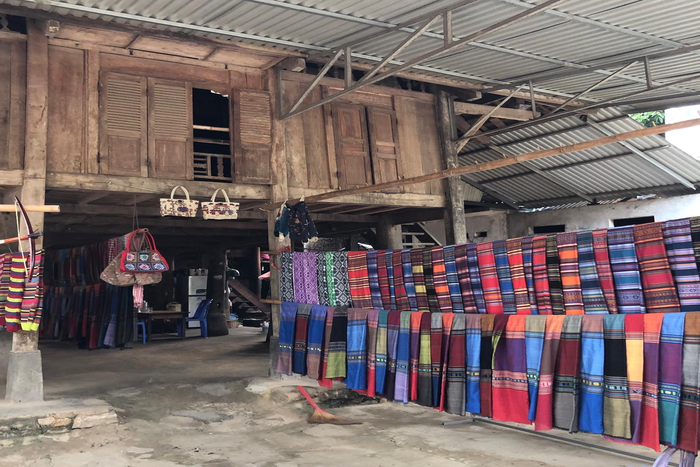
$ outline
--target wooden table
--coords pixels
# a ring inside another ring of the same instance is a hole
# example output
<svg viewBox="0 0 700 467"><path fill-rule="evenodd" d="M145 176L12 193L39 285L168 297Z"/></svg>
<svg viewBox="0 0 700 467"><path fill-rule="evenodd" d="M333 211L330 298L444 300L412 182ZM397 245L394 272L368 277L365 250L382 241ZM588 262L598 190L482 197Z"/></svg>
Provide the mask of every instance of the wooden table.
<svg viewBox="0 0 700 467"><path fill-rule="evenodd" d="M152 330L152 322L155 320L159 320L176 319L180 320L179 327L180 325L180 338L184 340L185 338L186 322L187 312L180 312L164 310L153 310L155 311L142 312L138 312L138 321L146 320L147 336L146 342L151 342Z"/></svg>

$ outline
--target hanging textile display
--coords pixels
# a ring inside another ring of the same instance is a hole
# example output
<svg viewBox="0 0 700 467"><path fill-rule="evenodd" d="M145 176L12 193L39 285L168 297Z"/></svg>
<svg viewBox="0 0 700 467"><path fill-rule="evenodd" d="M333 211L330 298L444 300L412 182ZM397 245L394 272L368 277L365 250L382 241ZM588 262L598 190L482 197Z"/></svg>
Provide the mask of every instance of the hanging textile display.
<svg viewBox="0 0 700 467"><path fill-rule="evenodd" d="M564 318L555 369L554 382L554 426L568 431L572 433L578 431L579 405L579 378L580 344L582 325L582 316L568 315Z"/></svg>
<svg viewBox="0 0 700 467"><path fill-rule="evenodd" d="M413 276L413 268L412 263L411 250L406 249L401 251L401 261L403 276L403 281L406 294L406 299L404 302L404 306L406 306L406 301L410 310L414 311L418 311L418 303L416 293L416 287ZM403 308L399 308L400 311L407 311Z"/></svg>
<svg viewBox="0 0 700 467"><path fill-rule="evenodd" d="M504 307L501 295L501 291L499 281L496 270L496 264L492 243L482 243L477 245L478 262L485 303L485 309L488 314L500 314L504 313Z"/></svg>
<svg viewBox="0 0 700 467"><path fill-rule="evenodd" d="M570 315L577 315L584 314L583 298L581 287L581 279L579 273L579 269L577 245L577 235L574 231L570 233L558 233L556 238L559 254L561 279L563 292L565 314Z"/></svg>
<svg viewBox="0 0 700 467"><path fill-rule="evenodd" d="M351 306L351 296L349 282L349 277L348 252L333 252L333 277L335 301L335 306Z"/></svg>
<svg viewBox="0 0 700 467"><path fill-rule="evenodd" d="M535 298L538 309L538 314L544 315L548 315L552 314L552 308L547 270L546 244L547 240L547 236L538 236L533 239L532 244L532 258L533 284L535 292Z"/></svg>
<svg viewBox="0 0 700 467"><path fill-rule="evenodd" d="M384 390L382 394L389 400L395 400L395 393L397 376L398 350L399 339L401 320L401 312L397 311L392 311L388 313L387 330L387 368L384 386Z"/></svg>
<svg viewBox="0 0 700 467"><path fill-rule="evenodd" d="M429 299L427 293L427 287L424 274L423 253L421 250L410 250L410 260L412 268L411 273L412 271L413 282L415 289L417 308L418 311L430 311L429 304Z"/></svg>
<svg viewBox="0 0 700 467"><path fill-rule="evenodd" d="M411 323L411 311L400 312L399 323L399 332L397 345L396 368L396 374L394 396L394 400L399 402L408 403L409 399L409 373L410 347Z"/></svg>
<svg viewBox="0 0 700 467"><path fill-rule="evenodd" d="M488 417L492 417L492 374L493 352L493 335L495 315L483 315L481 321L481 340L480 363L480 414Z"/></svg>
<svg viewBox="0 0 700 467"><path fill-rule="evenodd" d="M403 261L403 252L400 250L396 250L392 254L394 285L395 290L394 297L396 304L396 310L403 311L414 310L409 301L408 290L405 281L405 273ZM415 292L413 292L413 296L415 297Z"/></svg>
<svg viewBox="0 0 700 467"><path fill-rule="evenodd" d="M511 276L507 250L505 241L493 241L493 251L496 268L496 272L499 284L503 309L503 313L508 314L515 314L517 311L516 306L515 293Z"/></svg>
<svg viewBox="0 0 700 467"><path fill-rule="evenodd" d="M539 431L546 430L550 430L554 428L553 417L554 380L557 358L562 328L563 328L564 316L547 316L545 326L545 337L542 354L540 367L539 388L537 396L537 406L535 418L535 430Z"/></svg>
<svg viewBox="0 0 700 467"><path fill-rule="evenodd" d="M644 318L644 377L641 416L642 421L640 439L640 444L660 452L660 443L658 407L658 397L660 342L663 314L646 314Z"/></svg>
<svg viewBox="0 0 700 467"><path fill-rule="evenodd" d="M378 286L380 297L380 304L378 307L373 296L373 302L374 308L381 309L392 309L392 301L391 299L392 295L389 280L389 271L387 265L387 254L383 251L378 251L376 256L378 280Z"/></svg>
<svg viewBox="0 0 700 467"><path fill-rule="evenodd" d="M442 317L442 349L440 375L440 397L438 407L438 411L444 411L447 398L447 393L446 389L448 373L449 356L451 340L451 332L455 313L441 313Z"/></svg>
<svg viewBox="0 0 700 467"><path fill-rule="evenodd" d="M466 411L473 414L477 414L481 412L480 387L481 339L481 315L466 315L465 331L466 337Z"/></svg>
<svg viewBox="0 0 700 467"><path fill-rule="evenodd" d="M516 309L516 314L531 314L529 295L525 273L521 242L521 239L511 239L506 242L506 248L510 270L510 274L514 290Z"/></svg>
<svg viewBox="0 0 700 467"><path fill-rule="evenodd" d="M476 295L474 292L470 269L467 245L459 245L454 247L455 263L458 283L456 292L458 295L458 299L461 303L456 311L463 311L466 313L477 313ZM475 269L478 271L478 264Z"/></svg>
<svg viewBox="0 0 700 467"><path fill-rule="evenodd" d="M469 270L469 280L471 284L471 292L473 295L475 303L478 313L487 313L483 289L480 274L478 258L478 251L475 244L466 244L467 254L467 258Z"/></svg>
<svg viewBox="0 0 700 467"><path fill-rule="evenodd" d="M312 305L306 304L299 304L297 308L294 329L294 342L292 362L292 368L294 373L305 375L306 371L307 335L308 337L308 321Z"/></svg>
<svg viewBox="0 0 700 467"><path fill-rule="evenodd" d="M294 329L298 304L290 302L282 302L280 319L279 342L279 352L277 362L276 371L282 374L289 375L293 375L293 352L295 337Z"/></svg>
<svg viewBox="0 0 700 467"><path fill-rule="evenodd" d="M537 401L539 386L539 381L546 325L546 316L539 316L526 320L525 325L525 340L527 367L527 376L529 399L528 421L534 421L536 415Z"/></svg>
<svg viewBox="0 0 700 467"><path fill-rule="evenodd" d="M413 312L410 315L410 342L409 383L408 385L410 389L409 396L409 401L415 401L418 397L418 380L419 364L420 342L420 330L421 320L423 313Z"/></svg>
<svg viewBox="0 0 700 467"><path fill-rule="evenodd" d="M674 221L663 222L663 237L672 274L676 284L682 312L700 312L700 276L693 248L690 219L681 219Z"/></svg>
<svg viewBox="0 0 700 467"><path fill-rule="evenodd" d="M460 250L459 261L459 265L457 262L456 246L444 246L444 255L446 278L451 306L451 311L458 312L464 312L465 310L462 294L458 270L462 269L462 274L467 276L465 283L469 281L468 274L468 267L466 253L466 249ZM468 312L476 312L475 308L474 310ZM471 286L469 290L471 293Z"/></svg>
<svg viewBox="0 0 700 467"><path fill-rule="evenodd" d="M325 252L316 252L317 276L317 280L318 300L320 305L330 306L331 302L331 299L329 291L329 279L327 271L327 264Z"/></svg>
<svg viewBox="0 0 700 467"><path fill-rule="evenodd" d="M682 376L683 340L685 317L685 313L670 313L664 315L661 331L659 357L660 361L659 370L659 420L660 440L662 444L677 445Z"/></svg>
<svg viewBox="0 0 700 467"><path fill-rule="evenodd" d="M581 381L579 427L580 431L598 434L602 434L604 430L603 424L604 360L604 316L591 316L582 322L581 343L581 362L580 377Z"/></svg>
<svg viewBox="0 0 700 467"><path fill-rule="evenodd" d="M647 312L680 312L680 304L667 256L663 238L661 223L634 225L634 237L639 263L644 295L645 304Z"/></svg>
<svg viewBox="0 0 700 467"><path fill-rule="evenodd" d="M292 255L292 262L294 270L294 276L293 280L295 301L300 303L313 304L319 304L318 297L317 268L317 257L315 252L294 252Z"/></svg>
<svg viewBox="0 0 700 467"><path fill-rule="evenodd" d="M373 307L371 294L367 256L367 252L348 252L347 256L348 266L348 277L349 289L353 307L360 308L368 309Z"/></svg>
<svg viewBox="0 0 700 467"><path fill-rule="evenodd" d="M281 270L280 271L280 297L282 302L295 302L294 291L294 285L293 281L294 275L294 269L291 252L282 252L280 255Z"/></svg>
<svg viewBox="0 0 700 467"><path fill-rule="evenodd" d="M368 311L360 309L350 308L347 312L347 375L345 381L346 386L350 389L365 391L367 388L367 319Z"/></svg>
<svg viewBox="0 0 700 467"><path fill-rule="evenodd" d="M614 314L618 313L612 272L608 250L607 229L599 229L592 232L593 240L593 247L596 270L601 288L604 295L609 313Z"/></svg>
<svg viewBox="0 0 700 467"><path fill-rule="evenodd" d="M372 308L383 309L382 297L379 280L379 275L377 255L377 250L371 250L366 252L367 268Z"/></svg>
<svg viewBox="0 0 700 467"><path fill-rule="evenodd" d="M376 377L377 355L378 333L379 310L368 310L367 314L367 390L366 392L368 397L375 397L376 393Z"/></svg>
<svg viewBox="0 0 700 467"><path fill-rule="evenodd" d="M553 314L565 314L564 303L563 288L560 267L560 262L556 235L547 236L546 251L547 272L549 283L550 297L552 306Z"/></svg>
<svg viewBox="0 0 700 467"><path fill-rule="evenodd" d="M466 341L465 337L466 327L466 321L464 313L453 314L453 320L450 335L450 341L447 359L446 401L445 408L446 412L458 415L465 415L466 411L466 401L465 397L466 381L465 373L466 351Z"/></svg>
<svg viewBox="0 0 700 467"><path fill-rule="evenodd" d="M439 312L440 310L437 294L435 287L435 280L432 250L427 248L422 250L423 271L423 276L426 286L426 292L428 299L428 309L432 312Z"/></svg>
<svg viewBox="0 0 700 467"><path fill-rule="evenodd" d="M420 405L431 406L432 400L432 388L431 333L431 313L420 313L420 334L419 357L418 385L417 390L417 400Z"/></svg>
<svg viewBox="0 0 700 467"><path fill-rule="evenodd" d="M315 305L311 307L308 326L307 358L306 363L308 376L315 379L321 379L322 373L322 369L321 364L323 352L323 339L327 307L320 305Z"/></svg>
<svg viewBox="0 0 700 467"><path fill-rule="evenodd" d="M442 247L436 247L430 250L431 260L433 265L434 287L437 298L438 309L443 312L452 312L453 310L452 300L450 294L450 289L448 285L447 273L443 249Z"/></svg>
<svg viewBox="0 0 700 467"><path fill-rule="evenodd" d="M609 314L607 303L603 293L596 266L593 245L593 235L591 231L582 231L577 233L577 249L583 301L585 314Z"/></svg>
<svg viewBox="0 0 700 467"><path fill-rule="evenodd" d="M509 421L519 423L529 423L529 410L525 326L526 321L524 316L512 316L498 315L495 320L494 331L504 327L503 334L495 345L494 354L492 392L493 416L494 420Z"/></svg>
<svg viewBox="0 0 700 467"><path fill-rule="evenodd" d="M398 310L396 299L396 289L395 278L393 270L394 266L393 259L393 250L386 250L384 256L384 262L386 266L389 285L389 300L388 307L385 303L385 308L388 308L392 310Z"/></svg>
<svg viewBox="0 0 700 467"><path fill-rule="evenodd" d="M631 424L630 420L631 414L627 383L627 363L625 337L625 315L610 315L604 317L604 343L605 347L604 372L604 432L607 436L629 440L631 436Z"/></svg>
<svg viewBox="0 0 700 467"><path fill-rule="evenodd" d="M691 452L697 452L700 439L700 313L686 313L684 327L682 356L682 370L681 403L677 444L681 449Z"/></svg>
<svg viewBox="0 0 700 467"><path fill-rule="evenodd" d="M632 226L608 230L608 240L610 261L614 279L618 309L619 313L646 313L641 279L634 241L634 234Z"/></svg>
<svg viewBox="0 0 700 467"><path fill-rule="evenodd" d="M524 270L528 293L529 302L531 310L531 314L539 314L536 298L534 283L533 256L533 249L534 237L523 237L521 240L521 244Z"/></svg>
<svg viewBox="0 0 700 467"><path fill-rule="evenodd" d="M378 316L376 354L375 391L378 394L384 394L388 360L388 311L380 310Z"/></svg>
<svg viewBox="0 0 700 467"><path fill-rule="evenodd" d="M440 388L442 361L443 343L443 321L441 313L431 313L430 353L431 359L431 394L432 398L430 406L435 407L439 407L440 395Z"/></svg>

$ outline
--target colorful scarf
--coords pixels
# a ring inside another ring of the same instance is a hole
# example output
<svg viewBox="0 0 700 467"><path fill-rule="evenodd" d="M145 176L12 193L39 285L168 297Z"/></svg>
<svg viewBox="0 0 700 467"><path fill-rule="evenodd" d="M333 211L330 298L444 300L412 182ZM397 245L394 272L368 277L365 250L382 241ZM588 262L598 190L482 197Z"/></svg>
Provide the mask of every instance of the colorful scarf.
<svg viewBox="0 0 700 467"><path fill-rule="evenodd" d="M467 259L469 270L469 279L471 283L471 291L473 295L477 310L477 312L483 314L487 313L483 290L480 275L477 247L474 243L466 245L467 253ZM465 310L466 308L466 300L465 302Z"/></svg>
<svg viewBox="0 0 700 467"><path fill-rule="evenodd" d="M537 403L541 365L546 325L546 316L529 317L525 323L525 341L527 365L527 375L529 398L529 404L528 421L534 421L536 416Z"/></svg>
<svg viewBox="0 0 700 467"><path fill-rule="evenodd" d="M12 255L12 260L10 268L10 275L9 288L5 304L5 312L6 328L8 332L16 332L22 329L22 324L21 307L24 293L25 283L25 278L28 267L28 256L21 252L14 252Z"/></svg>
<svg viewBox="0 0 700 467"><path fill-rule="evenodd" d="M480 370L481 348L481 316L473 314L466 316L466 411L472 414L477 414L481 412L480 393Z"/></svg>
<svg viewBox="0 0 700 467"><path fill-rule="evenodd" d="M511 276L506 245L506 241L503 240L493 241L493 250L495 261L497 275L501 292L501 298L503 305L503 312L506 314L515 314L517 310L516 305L515 293Z"/></svg>
<svg viewBox="0 0 700 467"><path fill-rule="evenodd" d="M347 314L347 376L345 380L345 384L349 389L358 390L367 390L367 319L368 311L359 309L348 309Z"/></svg>
<svg viewBox="0 0 700 467"><path fill-rule="evenodd" d="M282 302L281 307L280 319L279 340L278 346L279 350L275 372L288 375L293 375L293 367L292 356L295 337L295 321L298 304L291 302Z"/></svg>
<svg viewBox="0 0 700 467"><path fill-rule="evenodd" d="M641 434L641 411L643 397L644 351L644 316L640 314L631 314L626 316L625 321L625 336L626 342L627 364L628 391L629 397L631 414L630 418L631 422L632 442L638 445Z"/></svg>
<svg viewBox="0 0 700 467"><path fill-rule="evenodd" d="M639 264L646 308L646 312L680 312L680 303L669 264L664 244L661 223L634 225L634 238Z"/></svg>
<svg viewBox="0 0 700 467"><path fill-rule="evenodd" d="M319 304L317 276L317 265L316 261L317 257L315 252L296 252L292 254L294 271L294 299L297 303L314 304Z"/></svg>
<svg viewBox="0 0 700 467"><path fill-rule="evenodd" d="M468 259L468 250L467 245L459 245L454 247L455 263L458 281L457 286L460 303L464 312L469 313L477 313L476 300L473 290L471 279L471 274ZM447 255L447 247L446 248Z"/></svg>
<svg viewBox="0 0 700 467"><path fill-rule="evenodd" d="M288 252L282 252L280 255L281 270L280 268L280 291L281 301L286 302L295 302L293 277L294 275L294 269L292 257L292 253Z"/></svg>
<svg viewBox="0 0 700 467"><path fill-rule="evenodd" d="M432 249L428 248L420 250L422 251L423 273L426 286L426 290L428 298L429 308L431 312L436 312L440 311L437 294L436 292L434 278L434 269L432 253Z"/></svg>
<svg viewBox="0 0 700 467"><path fill-rule="evenodd" d="M485 303L485 308L488 314L503 314L504 310L499 281L496 269L496 265L492 242L477 244L478 262Z"/></svg>
<svg viewBox="0 0 700 467"><path fill-rule="evenodd" d="M347 346L348 324L348 307L336 307L333 312L331 330L328 343L329 352L327 361L325 378L329 379L338 378L345 378L347 375Z"/></svg>
<svg viewBox="0 0 700 467"><path fill-rule="evenodd" d="M554 426L567 430L571 433L578 431L579 399L579 382L580 342L582 326L582 316L567 315L564 319L561 334L554 381Z"/></svg>
<svg viewBox="0 0 700 467"><path fill-rule="evenodd" d="M396 376L395 383L394 400L407 404L409 401L409 362L411 359L410 349L411 327L411 316L413 312L408 311L400 312L400 323L397 350Z"/></svg>
<svg viewBox="0 0 700 467"><path fill-rule="evenodd" d="M593 245L593 235L591 231L580 231L577 235L577 249L579 265L579 270L584 308L586 314L608 314L607 302L603 293L596 266Z"/></svg>
<svg viewBox="0 0 700 467"><path fill-rule="evenodd" d="M609 313L614 314L618 313L613 276L608 249L608 234L606 229L593 230L593 245L595 264L600 285L606 301Z"/></svg>
<svg viewBox="0 0 700 467"><path fill-rule="evenodd" d="M566 315L579 315L584 314L584 310L578 259L577 242L577 236L576 232L557 233L557 244L559 251L560 269Z"/></svg>
<svg viewBox="0 0 700 467"><path fill-rule="evenodd" d="M535 289L534 284L533 255L533 247L534 237L523 237L521 240L521 244L525 277L527 285L530 308L532 314L539 314Z"/></svg>
<svg viewBox="0 0 700 467"><path fill-rule="evenodd" d="M40 324L43 306L44 282L43 283L44 271L44 259L45 255L44 250L39 250L35 255L35 267L31 277L25 280L24 289L21 304L21 328L25 331L38 331Z"/></svg>
<svg viewBox="0 0 700 467"><path fill-rule="evenodd" d="M431 354L431 394L432 398L431 403L431 407L439 407L441 396L440 390L443 344L443 322L442 313L431 313L430 356Z"/></svg>
<svg viewBox="0 0 700 467"><path fill-rule="evenodd" d="M334 282L336 302L336 306L350 306L351 302L351 295L349 283L348 256L348 252L333 252L333 268Z"/></svg>
<svg viewBox="0 0 700 467"><path fill-rule="evenodd" d="M451 334L452 326L455 315L454 313L442 313L442 332L443 336L442 345L442 357L440 391L439 411L444 411L446 400L446 394L449 357L451 338Z"/></svg>
<svg viewBox="0 0 700 467"><path fill-rule="evenodd" d="M327 376L328 363L330 354L330 347L332 327L336 308L328 308L326 312L326 319L323 346L323 359L321 377L319 381L319 386L330 388L332 387L333 381L329 378Z"/></svg>
<svg viewBox="0 0 700 467"><path fill-rule="evenodd" d="M308 335L307 358L306 364L307 368L307 375L314 379L321 379L322 375L321 363L323 350L323 340L325 328L325 323L327 307L320 305L312 305L308 323Z"/></svg>
<svg viewBox="0 0 700 467"><path fill-rule="evenodd" d="M688 218L663 223L663 235L670 266L678 291L681 309L684 312L700 312L700 275L698 271L698 267L694 253L691 232L690 221Z"/></svg>
<svg viewBox="0 0 700 467"><path fill-rule="evenodd" d="M466 254L466 248L464 248L464 254L460 260L460 266L457 265L456 250L457 247L453 246L444 246L444 258L447 282L452 311L459 313L464 312L464 305L462 297L458 268L462 269L468 274L468 268Z"/></svg>
<svg viewBox="0 0 700 467"><path fill-rule="evenodd" d="M409 248L401 251L403 278L407 298L408 308L409 309L399 308L399 311L416 311L418 310L416 290L416 286L414 281L411 250Z"/></svg>
<svg viewBox="0 0 700 467"><path fill-rule="evenodd" d="M376 348L376 379L375 390L377 394L384 394L386 385L386 376L388 360L388 311L380 310L378 317L378 322Z"/></svg>
<svg viewBox="0 0 700 467"><path fill-rule="evenodd" d="M412 268L413 280L415 286L415 290L417 306L417 311L430 311L429 299L427 293L427 286L424 273L423 255L423 251L419 249L410 250L410 255Z"/></svg>
<svg viewBox="0 0 700 467"><path fill-rule="evenodd" d="M493 412L492 403L492 381L493 347L494 321L496 315L481 315L481 338L480 361L480 415L487 417L491 417Z"/></svg>
<svg viewBox="0 0 700 467"><path fill-rule="evenodd" d="M611 266L614 279L618 309L619 313L646 313L641 280L634 241L634 234L632 226L608 230L608 243Z"/></svg>
<svg viewBox="0 0 700 467"><path fill-rule="evenodd" d="M582 321L581 346L581 369L580 373L581 383L579 429L584 432L602 434L604 430L603 423L604 362L604 316L585 316Z"/></svg>
<svg viewBox="0 0 700 467"><path fill-rule="evenodd" d="M312 305L306 304L299 304L296 312L293 357L293 362L292 364L293 372L302 375L306 375L307 345L308 325L309 317Z"/></svg>
<svg viewBox="0 0 700 467"><path fill-rule="evenodd" d="M552 313L556 315L565 314L565 309L560 264L556 235L547 236L546 251L546 255L547 273L549 284Z"/></svg>
<svg viewBox="0 0 700 467"><path fill-rule="evenodd" d="M376 306L375 300L373 296L373 303L375 304L375 308L390 310L392 309L392 294L389 282L389 274L387 264L387 258L385 250L377 251L376 258L378 274L379 290L381 301L381 306Z"/></svg>
<svg viewBox="0 0 700 467"><path fill-rule="evenodd" d="M533 279L533 284L535 292L535 297L539 314L544 315L552 315L552 307L550 295L549 282L547 273L546 248L547 236L538 236L533 239L532 261Z"/></svg>
<svg viewBox="0 0 700 467"><path fill-rule="evenodd" d="M384 262L386 266L389 285L389 304L388 308L392 310L397 310L396 293L396 289L394 271L394 257L393 250L386 250L384 253ZM405 296L405 290L404 293ZM384 300L384 294L383 297Z"/></svg>
<svg viewBox="0 0 700 467"><path fill-rule="evenodd" d="M493 416L494 420L509 421L520 423L529 423L528 377L527 372L528 363L526 356L526 316L509 316L501 315L496 317L494 330L503 326L498 322L507 320L505 327L505 332L498 342L494 350L493 385L492 391L493 405Z"/></svg>
<svg viewBox="0 0 700 467"><path fill-rule="evenodd" d="M363 251L352 251L347 253L348 265L348 272L349 288L353 306L357 308L366 309L372 308L373 304L370 286L370 282L368 269L367 252Z"/></svg>
<svg viewBox="0 0 700 467"><path fill-rule="evenodd" d="M330 304L330 300L328 282L327 265L325 252L316 252L317 258L316 257L317 271L317 280L318 300L319 304L329 306Z"/></svg>
<svg viewBox="0 0 700 467"><path fill-rule="evenodd" d="M371 250L366 252L367 267L367 271L369 282L370 294L372 306L371 307L378 309L383 309L382 297L381 293L379 280L378 261L377 259L378 255L376 250Z"/></svg>
<svg viewBox="0 0 700 467"><path fill-rule="evenodd" d="M683 342L682 378L681 395L681 406L679 419L678 442L678 448L694 453L698 453L700 430L700 313L687 313L685 319Z"/></svg>
<svg viewBox="0 0 700 467"><path fill-rule="evenodd" d="M453 312L450 286L449 288L448 282L446 266L443 249L442 247L435 247L428 251L430 251L433 267L434 286L437 297L437 302L439 310L443 312Z"/></svg>
<svg viewBox="0 0 700 467"><path fill-rule="evenodd" d="M660 345L660 336L664 314L646 314L644 318L644 372L643 395L641 414L642 421L640 439L640 444L660 452L659 431L658 398L658 384Z"/></svg>
<svg viewBox="0 0 700 467"><path fill-rule="evenodd" d="M334 252L324 252L324 257L326 277L326 283L328 298L328 306L337 306L336 294L335 289L334 261Z"/></svg>
<svg viewBox="0 0 700 467"><path fill-rule="evenodd" d="M659 414L660 440L662 444L677 445L679 420L682 377L683 345L683 340L685 317L685 313L673 313L664 315L661 332L660 341L659 392Z"/></svg>
<svg viewBox="0 0 700 467"><path fill-rule="evenodd" d="M368 310L367 313L367 397L376 397L376 378L377 356L377 344L378 332L379 310Z"/></svg>
<svg viewBox="0 0 700 467"><path fill-rule="evenodd" d="M620 438L629 440L632 436L631 429L631 412L629 400L627 380L627 359L625 337L625 315L609 315L604 317L604 343L605 347L604 368L604 434L611 437Z"/></svg>
<svg viewBox="0 0 700 467"><path fill-rule="evenodd" d="M393 269L393 279L395 290L394 295L396 303L396 309L399 311L407 311L412 309L409 300L406 287L404 284L404 276L405 270L402 261L403 255L403 251L397 251L392 253ZM410 270L410 260L408 266Z"/></svg>
<svg viewBox="0 0 700 467"><path fill-rule="evenodd" d="M387 369L383 394L389 400L395 400L395 393L397 377L398 349L400 329L401 319L401 314L405 312L391 311L388 315L387 350Z"/></svg>
<svg viewBox="0 0 700 467"><path fill-rule="evenodd" d="M465 415L465 410L466 404L465 393L466 379L465 375L466 349L466 322L464 313L453 314L453 321L450 336L450 342L448 354L447 381L446 386L446 402L445 411L457 415Z"/></svg>
<svg viewBox="0 0 700 467"><path fill-rule="evenodd" d="M418 380L420 351L420 330L421 320L423 313L417 312L412 312L410 319L410 345L409 386L410 390L409 399L413 401L418 399Z"/></svg>
<svg viewBox="0 0 700 467"><path fill-rule="evenodd" d="M511 278L514 290L516 305L516 310L517 314L531 314L527 282L525 278L523 254L522 253L521 238L508 240L506 243L506 247Z"/></svg>
<svg viewBox="0 0 700 467"><path fill-rule="evenodd" d="M431 333L431 313L420 313L421 320L420 323L420 344L418 382L418 387L417 400L419 404L428 407L432 406L432 388Z"/></svg>

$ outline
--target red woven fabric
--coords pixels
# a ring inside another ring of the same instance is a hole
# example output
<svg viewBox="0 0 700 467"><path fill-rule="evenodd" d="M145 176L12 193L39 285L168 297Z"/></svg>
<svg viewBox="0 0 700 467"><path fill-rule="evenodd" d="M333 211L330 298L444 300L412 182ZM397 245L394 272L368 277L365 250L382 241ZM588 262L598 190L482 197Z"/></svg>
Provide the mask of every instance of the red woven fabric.
<svg viewBox="0 0 700 467"><path fill-rule="evenodd" d="M363 251L352 251L348 253L348 277L351 296L353 307L365 309L373 309L369 281L369 277L367 261L367 252Z"/></svg>
<svg viewBox="0 0 700 467"><path fill-rule="evenodd" d="M521 238L507 240L506 245L511 276L514 289L516 304L516 314L531 314L531 310L529 300L529 294L527 286L527 282L525 276L524 263L522 251Z"/></svg>
<svg viewBox="0 0 700 467"><path fill-rule="evenodd" d="M648 313L657 313L680 312L680 303L668 260L664 243L661 223L634 225L634 238L639 264L646 308Z"/></svg>
<svg viewBox="0 0 700 467"><path fill-rule="evenodd" d="M610 314L618 314L613 275L609 256L607 238L607 229L599 229L593 231L593 241L594 255L598 277L608 308Z"/></svg>
<svg viewBox="0 0 700 467"><path fill-rule="evenodd" d="M552 308L546 258L546 250L547 236L538 236L533 239L533 270L535 294L538 308L538 314L545 315L552 315Z"/></svg>
<svg viewBox="0 0 700 467"><path fill-rule="evenodd" d="M477 255L481 280L486 308L488 314L504 314L503 306L499 282L496 269L495 258L493 251L493 246L491 242L486 243L481 243L477 245Z"/></svg>

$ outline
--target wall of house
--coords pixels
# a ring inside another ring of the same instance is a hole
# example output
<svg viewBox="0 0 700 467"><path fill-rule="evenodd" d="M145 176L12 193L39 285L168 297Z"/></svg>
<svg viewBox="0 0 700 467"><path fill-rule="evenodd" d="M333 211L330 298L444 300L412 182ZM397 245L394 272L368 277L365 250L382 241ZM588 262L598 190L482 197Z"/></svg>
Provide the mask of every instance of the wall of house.
<svg viewBox="0 0 700 467"><path fill-rule="evenodd" d="M466 222L467 236L469 241L478 242L486 242L508 238L506 211L486 211L482 212L465 214ZM476 236L482 232L486 232L486 236L482 237Z"/></svg>

